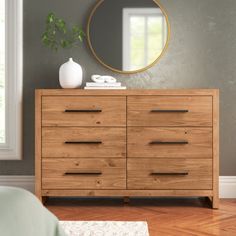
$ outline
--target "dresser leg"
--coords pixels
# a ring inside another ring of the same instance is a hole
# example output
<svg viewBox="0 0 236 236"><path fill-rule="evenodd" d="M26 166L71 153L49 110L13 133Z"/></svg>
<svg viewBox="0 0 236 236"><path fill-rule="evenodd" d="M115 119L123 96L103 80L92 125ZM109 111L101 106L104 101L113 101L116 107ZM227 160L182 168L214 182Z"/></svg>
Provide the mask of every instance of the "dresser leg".
<svg viewBox="0 0 236 236"><path fill-rule="evenodd" d="M123 202L126 204L130 203L130 198L126 196L126 197L123 198Z"/></svg>
<svg viewBox="0 0 236 236"><path fill-rule="evenodd" d="M213 197L212 200L212 208L214 209L218 209L219 207L219 198L217 197Z"/></svg>
<svg viewBox="0 0 236 236"><path fill-rule="evenodd" d="M219 198L218 197L214 197L211 196L207 197L207 199L210 203L213 209L218 209L219 207Z"/></svg>
<svg viewBox="0 0 236 236"><path fill-rule="evenodd" d="M44 196L41 197L42 200L41 201L44 206L46 202L48 198L49 197Z"/></svg>

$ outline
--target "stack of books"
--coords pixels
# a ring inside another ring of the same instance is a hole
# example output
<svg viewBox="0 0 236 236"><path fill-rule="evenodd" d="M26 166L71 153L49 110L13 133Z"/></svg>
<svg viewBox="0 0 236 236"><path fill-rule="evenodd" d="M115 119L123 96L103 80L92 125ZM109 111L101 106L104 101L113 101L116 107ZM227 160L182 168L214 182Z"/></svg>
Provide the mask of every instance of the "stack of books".
<svg viewBox="0 0 236 236"><path fill-rule="evenodd" d="M110 83L106 82L104 83L88 82L87 81L85 88L83 89L102 89L100 90L107 89L122 90L126 89L126 87L125 86L121 86L121 83L120 82Z"/></svg>

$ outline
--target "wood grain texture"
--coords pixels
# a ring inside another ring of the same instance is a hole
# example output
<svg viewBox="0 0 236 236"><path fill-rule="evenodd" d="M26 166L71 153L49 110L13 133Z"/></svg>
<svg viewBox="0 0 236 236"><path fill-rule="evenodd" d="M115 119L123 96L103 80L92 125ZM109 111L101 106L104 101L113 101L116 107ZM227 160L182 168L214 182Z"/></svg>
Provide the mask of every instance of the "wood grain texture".
<svg viewBox="0 0 236 236"><path fill-rule="evenodd" d="M126 97L109 97L83 96L43 96L42 101L42 125L45 126L126 126ZM101 112L97 113L89 112L65 112L65 110L93 110L95 109L101 109Z"/></svg>
<svg viewBox="0 0 236 236"><path fill-rule="evenodd" d="M42 188L41 183L42 179L41 172L41 154L42 156L41 149L41 143L42 145L41 138L41 123L42 119L41 114L41 90L36 90L35 95L35 195L40 199L38 200L42 201L42 194L41 190Z"/></svg>
<svg viewBox="0 0 236 236"><path fill-rule="evenodd" d="M184 96L213 96L216 90L217 89L139 89L117 90L94 90L74 89L39 89L41 92L43 96L137 96L147 95L150 96L156 95L161 96L179 96L177 95Z"/></svg>
<svg viewBox="0 0 236 236"><path fill-rule="evenodd" d="M42 188L45 189L103 189L126 189L126 165L125 160L119 159L84 159L80 158L74 159L50 159L44 158L42 161ZM89 174L78 175L74 174L70 175L66 175L66 173L83 173L81 172ZM101 174L99 175L90 174L90 173L101 172ZM70 196L70 191L67 191L68 196Z"/></svg>
<svg viewBox="0 0 236 236"><path fill-rule="evenodd" d="M78 197L125 197L169 197L173 196L178 197L198 197L213 196L213 191L211 190L159 190L153 189L155 190L146 190L142 189L138 190L126 189L121 189L117 190L111 189L107 190L95 189L81 190L75 189L71 189L68 193L68 190L62 189L55 189L57 190L49 189L43 189L42 192L43 196L53 197L51 196L65 197L67 196Z"/></svg>
<svg viewBox="0 0 236 236"><path fill-rule="evenodd" d="M212 210L204 199L200 198L153 198L139 199L131 198L130 204L123 204L123 199L112 199L108 198L100 199L80 199L70 200L50 199L46 205L47 208L57 216L60 220L85 221L147 221L150 236L232 236L236 236L236 200L229 200L221 199L219 205L219 210Z"/></svg>
<svg viewBox="0 0 236 236"><path fill-rule="evenodd" d="M150 159L136 158L134 159L128 159L127 168L127 188L130 189L180 189L184 190L189 189L195 190L206 189L212 189L212 160L208 159L168 159ZM166 175L152 175L153 172L157 173L168 174ZM187 173L187 175L170 175L175 174Z"/></svg>
<svg viewBox="0 0 236 236"><path fill-rule="evenodd" d="M128 107L128 121L128 126L212 126L212 96L203 96L199 97L191 96L129 96L127 105ZM163 110L187 110L189 111L184 113L180 112L150 112L154 109Z"/></svg>
<svg viewBox="0 0 236 236"><path fill-rule="evenodd" d="M219 92L220 91L216 90L213 97L213 189L214 193L212 201L212 207L216 209L219 207L219 115Z"/></svg>
<svg viewBox="0 0 236 236"><path fill-rule="evenodd" d="M91 158L100 157L126 157L126 132L125 128L109 128L79 127L42 127L42 157L93 157ZM65 141L101 141L101 144L66 144Z"/></svg>
<svg viewBox="0 0 236 236"><path fill-rule="evenodd" d="M145 197L162 196L206 196L211 199L213 208L218 208L219 143L219 111L218 107L219 99L218 90L210 89L146 90L93 90L47 89L45 90L37 90L36 96L36 193L40 200L52 196L117 196L124 197L141 196ZM111 172L112 168L108 168L109 175L103 176L97 166L104 167L103 164L110 161L118 163L116 171ZM166 176L159 176L160 171L188 172L188 175ZM78 168L74 169L75 160L83 160L86 170ZM168 142L187 141L188 143L162 144L164 143L147 144L152 141L161 141ZM126 189L130 180L137 189ZM149 112L157 109L168 110L168 112ZM154 171L156 175L146 176L149 170ZM103 143L73 143L82 142L100 141ZM84 175L81 171L89 171L91 175ZM93 112L82 112L77 110L93 110ZM44 187L42 190L42 179L44 179ZM105 177L102 182L97 179ZM127 177L127 163L129 173ZM43 171L45 178L41 176ZM53 183L57 182L57 188ZM126 149L129 153L127 157ZM44 165L42 170L42 160ZM169 170L163 169L169 167ZM84 185L86 189L82 189Z"/></svg>
<svg viewBox="0 0 236 236"><path fill-rule="evenodd" d="M151 157L156 158L160 157L177 158L212 158L212 128L188 128L180 128L148 127L128 127L128 150L127 157ZM161 141L165 142L186 141L189 143L187 144L149 144L153 141Z"/></svg>

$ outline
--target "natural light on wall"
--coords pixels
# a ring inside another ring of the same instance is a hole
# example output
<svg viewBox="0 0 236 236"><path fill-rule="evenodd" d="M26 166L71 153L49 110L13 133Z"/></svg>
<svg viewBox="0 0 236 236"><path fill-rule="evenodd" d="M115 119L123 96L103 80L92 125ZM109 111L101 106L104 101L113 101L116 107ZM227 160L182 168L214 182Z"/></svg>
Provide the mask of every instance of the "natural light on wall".
<svg viewBox="0 0 236 236"><path fill-rule="evenodd" d="M166 20L160 9L152 8L127 8L123 10L123 70L129 71L130 70L136 70L147 66L154 62L157 58L162 52L166 42L167 33L166 28Z"/></svg>
<svg viewBox="0 0 236 236"><path fill-rule="evenodd" d="M0 143L5 143L5 0L0 0Z"/></svg>

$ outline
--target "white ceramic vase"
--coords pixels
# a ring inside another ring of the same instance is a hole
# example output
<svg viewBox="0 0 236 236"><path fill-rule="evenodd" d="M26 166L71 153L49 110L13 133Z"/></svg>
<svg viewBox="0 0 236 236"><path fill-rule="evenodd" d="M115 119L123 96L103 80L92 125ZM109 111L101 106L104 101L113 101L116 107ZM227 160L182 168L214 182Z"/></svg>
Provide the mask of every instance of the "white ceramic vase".
<svg viewBox="0 0 236 236"><path fill-rule="evenodd" d="M61 66L59 70L59 81L62 88L76 88L80 87L82 83L82 79L83 75L82 68L79 64L74 62L72 58L70 58L68 62L67 62L62 65Z"/></svg>

